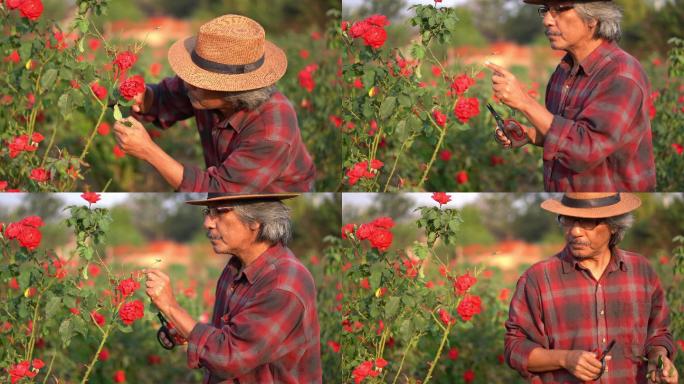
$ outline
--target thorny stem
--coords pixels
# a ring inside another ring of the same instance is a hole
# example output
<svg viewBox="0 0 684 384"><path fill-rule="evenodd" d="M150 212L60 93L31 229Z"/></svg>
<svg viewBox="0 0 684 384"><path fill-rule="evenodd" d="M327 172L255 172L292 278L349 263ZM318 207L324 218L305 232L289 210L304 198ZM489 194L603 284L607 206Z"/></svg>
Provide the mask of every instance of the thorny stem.
<svg viewBox="0 0 684 384"><path fill-rule="evenodd" d="M408 139L403 142L399 152L397 156L394 161L392 169L385 185L383 192L387 192L387 189L394 173L399 159L404 150L404 148L407 144L408 143L412 143L416 135L414 132Z"/></svg>
<svg viewBox="0 0 684 384"><path fill-rule="evenodd" d="M43 384L45 384L47 381L51 372L55 358L56 358L56 352L53 352L53 354L49 365L48 370L43 381Z"/></svg>
<svg viewBox="0 0 684 384"><path fill-rule="evenodd" d="M38 321L40 302L44 293L48 291L52 285L56 280L56 278L51 279L47 287L38 294L37 300L32 320L32 326L31 335L28 343L26 360L31 361L35 343L36 331L38 327Z"/></svg>
<svg viewBox="0 0 684 384"><path fill-rule="evenodd" d="M432 362L429 370L425 378L422 383L427 384L431 378L434 369L441 355L444 346L447 340L450 331L453 325L448 325L444 332L441 340L440 345Z"/></svg>
<svg viewBox="0 0 684 384"><path fill-rule="evenodd" d="M85 156L88 152L90 146L94 138L97 133L98 128L102 120L107 109L107 108L106 104L101 103L98 98L98 102L102 105L102 109L97 122L94 127L82 152L79 158L79 163L83 160Z"/></svg>
<svg viewBox="0 0 684 384"><path fill-rule="evenodd" d="M81 382L81 384L86 384L89 376L93 368L97 361L101 351L114 325L114 319L109 319L111 320L103 333L103 337L100 343L96 352L93 357ZM118 313L120 308L123 303L123 300L118 303L114 313ZM97 326L97 324L93 319L93 321Z"/></svg>
<svg viewBox="0 0 684 384"><path fill-rule="evenodd" d="M434 126L441 130L439 139L437 145L436 145L431 158L424 172L418 185L419 189L423 185L432 166L436 158L438 152L444 140L447 131L447 127L441 127L437 124L429 113L427 113L428 118Z"/></svg>
<svg viewBox="0 0 684 384"><path fill-rule="evenodd" d="M396 384L398 378L403 367L404 362L409 351L413 346L413 344L417 342L421 336L420 332L419 334L413 336L410 340L402 356L401 362L399 367L393 380L392 384Z"/></svg>

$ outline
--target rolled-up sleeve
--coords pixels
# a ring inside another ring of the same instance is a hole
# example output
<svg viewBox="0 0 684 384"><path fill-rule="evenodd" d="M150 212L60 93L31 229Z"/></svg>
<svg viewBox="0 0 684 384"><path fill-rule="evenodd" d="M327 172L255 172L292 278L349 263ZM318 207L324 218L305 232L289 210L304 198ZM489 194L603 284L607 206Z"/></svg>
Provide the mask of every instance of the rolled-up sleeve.
<svg viewBox="0 0 684 384"><path fill-rule="evenodd" d="M265 294L258 296L250 302L233 318L220 328L215 327L208 324L198 323L188 337L187 359L189 368L198 368L203 367L209 370L213 376L228 379L241 376L259 366L278 359L291 351L301 347L306 341L301 338L302 332L295 332L302 324L304 304L293 293L280 289L274 289Z"/></svg>
<svg viewBox="0 0 684 384"><path fill-rule="evenodd" d="M194 111L186 90L184 82L178 76L165 78L159 84L148 84L146 85L154 94L153 102L149 110L144 113L140 113L132 112L132 116L141 121L150 122L157 126L165 129L171 126L177 122L188 118L194 115Z"/></svg>
<svg viewBox="0 0 684 384"><path fill-rule="evenodd" d="M528 379L536 375L528 370L528 361L531 351L537 348L548 348L547 338L544 334L544 327L541 316L540 293L534 281L525 274L519 279L509 307L509 317L505 324L506 329L504 358L508 365L520 373L520 375Z"/></svg>
<svg viewBox="0 0 684 384"><path fill-rule="evenodd" d="M674 360L676 352L673 336L669 330L670 319L669 314L669 310L666 301L665 295L659 280L655 272L651 270L652 285L654 288L651 299L651 311L648 323L648 333L645 345L647 351L651 348L657 346L663 346L668 352L668 356L670 360Z"/></svg>
<svg viewBox="0 0 684 384"><path fill-rule="evenodd" d="M632 145L635 149L647 133L648 125L643 125L644 129L640 130L628 129L634 127L633 120L641 114L645 104L645 96L640 88L634 80L625 76L617 76L600 83L594 91L595 95L573 120L555 114L550 128L545 137L544 144L544 161L556 160L565 167L579 173L589 170L604 162L608 156L627 145Z"/></svg>

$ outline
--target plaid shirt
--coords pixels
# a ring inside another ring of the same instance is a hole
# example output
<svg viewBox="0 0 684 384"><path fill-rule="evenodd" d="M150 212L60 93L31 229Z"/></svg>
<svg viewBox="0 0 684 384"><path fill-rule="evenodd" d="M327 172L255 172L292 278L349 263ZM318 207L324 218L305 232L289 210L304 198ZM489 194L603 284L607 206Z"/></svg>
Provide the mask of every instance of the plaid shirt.
<svg viewBox="0 0 684 384"><path fill-rule="evenodd" d="M246 268L240 269L240 261L234 257L228 262L217 284L216 300L211 324L198 323L188 337L188 364L190 368L204 367L206 371L203 383L240 383L245 384L290 383L320 383L322 379L319 326L316 307L316 292L312 276L299 260L285 247L277 245L268 249Z"/></svg>
<svg viewBox="0 0 684 384"><path fill-rule="evenodd" d="M506 323L505 356L508 365L533 382L558 383L581 383L565 369L536 374L528 371L528 358L531 351L538 347L549 349L594 351L605 349L613 338L616 342L611 352L612 360L606 362L607 368L599 382L607 384L630 383L646 383L646 365L638 358L646 354L651 346L664 346L673 361L675 351L673 339L668 329L669 313L660 281L646 258L635 253L614 249L610 262L599 281L594 280L589 270L581 266L566 248L558 254L531 267L520 278L510 305L509 317Z"/></svg>
<svg viewBox="0 0 684 384"><path fill-rule="evenodd" d="M278 91L266 102L253 111L242 110L225 119L215 110L197 110L192 107L183 81L177 76L163 79L159 84L147 84L154 91L154 101L149 111L144 114L132 113L139 120L151 122L160 127L167 128L180 120L195 116L205 158L206 172L195 165L184 165L183 178L178 190L186 192L227 192L242 193L267 192L271 193L288 192L307 192L312 190L315 176L315 166L302 140L295 111L285 96Z"/></svg>
<svg viewBox="0 0 684 384"><path fill-rule="evenodd" d="M603 42L572 71L572 59L569 54L564 57L551 78L546 91L546 108L555 115L544 142L543 161L545 191L571 191L653 191L657 185L648 105L650 86L646 75L640 63L613 43Z"/></svg>

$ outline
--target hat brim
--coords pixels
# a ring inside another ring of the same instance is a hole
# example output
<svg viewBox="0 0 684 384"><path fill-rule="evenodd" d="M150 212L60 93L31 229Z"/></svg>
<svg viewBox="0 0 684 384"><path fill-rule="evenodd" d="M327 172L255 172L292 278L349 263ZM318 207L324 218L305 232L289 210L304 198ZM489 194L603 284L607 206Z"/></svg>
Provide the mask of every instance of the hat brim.
<svg viewBox="0 0 684 384"><path fill-rule="evenodd" d="M168 51L168 60L174 72L183 80L196 87L208 90L238 92L262 88L274 84L285 74L287 67L287 58L284 51L269 41L265 41L264 63L256 70L243 74L223 74L209 71L201 68L194 63L191 57L197 38L193 36L175 42Z"/></svg>
<svg viewBox="0 0 684 384"><path fill-rule="evenodd" d="M545 200L541 205L542 209L561 215L584 218L606 218L621 215L632 211L636 209L641 205L641 201L636 195L629 193L621 193L619 202L615 204L601 207L583 208L576 208L563 205L560 200L552 199Z"/></svg>
<svg viewBox="0 0 684 384"><path fill-rule="evenodd" d="M261 200L268 200L279 201L294 198L301 194L295 193L283 193L281 194L242 194L223 195L212 197L210 193L208 199L186 201L186 204L201 206L212 206L221 205L232 202L243 202Z"/></svg>
<svg viewBox="0 0 684 384"><path fill-rule="evenodd" d="M542 5L546 4L553 3L567 2L567 0L522 0L527 4L538 5ZM609 1L613 1L611 0L575 0L574 3L581 2L590 2Z"/></svg>

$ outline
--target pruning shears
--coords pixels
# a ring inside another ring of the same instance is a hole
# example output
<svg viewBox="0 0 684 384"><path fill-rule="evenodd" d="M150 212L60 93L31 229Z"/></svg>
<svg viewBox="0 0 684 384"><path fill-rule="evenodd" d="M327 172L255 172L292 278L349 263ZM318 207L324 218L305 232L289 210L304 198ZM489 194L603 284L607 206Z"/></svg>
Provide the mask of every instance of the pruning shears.
<svg viewBox="0 0 684 384"><path fill-rule="evenodd" d="M157 339L160 344L164 348L168 350L172 350L176 345L181 345L185 343L183 337L178 334L172 336L170 330L176 327L171 323L158 311L157 315L162 325L157 333ZM170 344L165 343L162 338L163 334L166 338L166 339Z"/></svg>
<svg viewBox="0 0 684 384"><path fill-rule="evenodd" d="M517 148L526 144L529 143L529 138L519 122L513 119L504 119L496 112L492 106L488 102L487 107L492 114L496 122L498 127L503 133L506 138L511 141L511 148Z"/></svg>
<svg viewBox="0 0 684 384"><path fill-rule="evenodd" d="M606 357L611 350L614 346L616 342L614 338L609 344L605 350L599 355L597 357L601 362L601 369L598 375L594 380L599 380L603 374L606 368Z"/></svg>

